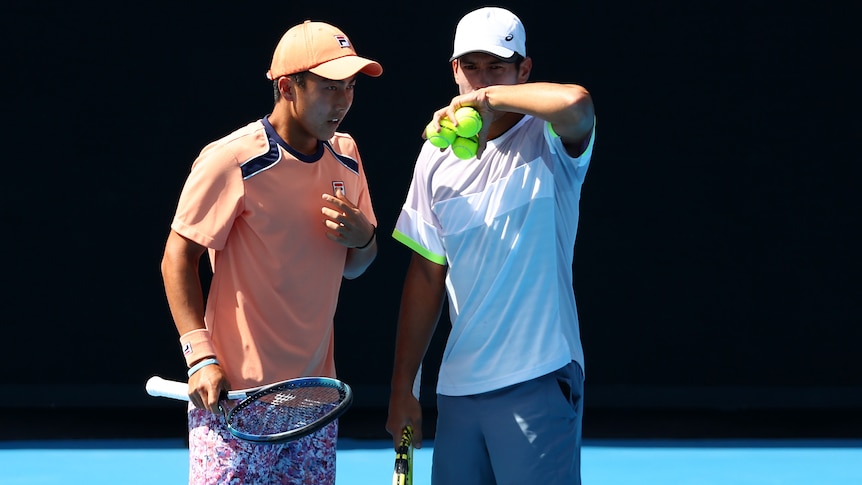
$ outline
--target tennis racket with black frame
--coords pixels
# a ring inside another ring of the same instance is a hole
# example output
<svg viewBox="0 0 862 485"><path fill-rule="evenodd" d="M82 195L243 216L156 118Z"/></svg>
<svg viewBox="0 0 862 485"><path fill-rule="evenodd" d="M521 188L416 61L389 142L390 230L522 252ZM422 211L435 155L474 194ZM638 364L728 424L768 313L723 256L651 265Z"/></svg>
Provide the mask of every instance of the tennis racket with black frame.
<svg viewBox="0 0 862 485"><path fill-rule="evenodd" d="M400 443L396 451L395 465L393 474L392 485L412 485L413 481L412 477L413 467L413 457L412 426L408 425L403 429Z"/></svg>
<svg viewBox="0 0 862 485"><path fill-rule="evenodd" d="M353 400L353 392L347 384L337 379L324 377L304 377L279 382L260 387L226 392L222 397L219 405L230 433L239 439L260 444L277 444L296 440L313 433L335 420L349 408ZM188 383L168 380L153 375L146 383L146 391L152 396L188 401Z"/></svg>

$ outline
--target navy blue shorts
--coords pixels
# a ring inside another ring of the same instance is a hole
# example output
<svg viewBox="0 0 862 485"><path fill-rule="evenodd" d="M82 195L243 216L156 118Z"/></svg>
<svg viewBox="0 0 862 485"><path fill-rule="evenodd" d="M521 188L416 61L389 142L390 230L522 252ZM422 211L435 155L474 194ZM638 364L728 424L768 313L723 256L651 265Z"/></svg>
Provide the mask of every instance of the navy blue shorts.
<svg viewBox="0 0 862 485"><path fill-rule="evenodd" d="M438 417L434 446L432 472L432 485L448 485L466 483L473 485L491 485L580 484L580 458L584 377L581 367L574 361L557 371L529 381L486 393L467 396L452 396L438 395Z"/></svg>

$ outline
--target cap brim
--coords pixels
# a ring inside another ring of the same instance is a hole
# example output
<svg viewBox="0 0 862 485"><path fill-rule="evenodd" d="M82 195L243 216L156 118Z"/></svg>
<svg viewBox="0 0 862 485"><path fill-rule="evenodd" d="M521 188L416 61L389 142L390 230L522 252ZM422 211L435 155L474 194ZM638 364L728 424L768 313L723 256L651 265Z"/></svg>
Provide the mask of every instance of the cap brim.
<svg viewBox="0 0 862 485"><path fill-rule="evenodd" d="M308 71L325 78L335 80L340 80L348 78L360 72L373 77L377 77L381 75L383 71L382 67L378 62L352 55L338 58L324 63L310 69Z"/></svg>
<svg viewBox="0 0 862 485"><path fill-rule="evenodd" d="M516 53L515 51L499 46L492 46L494 47L482 48L473 48L457 52L459 51L455 51L449 61L453 61L464 55L471 53L482 53L489 54L504 60L511 59Z"/></svg>

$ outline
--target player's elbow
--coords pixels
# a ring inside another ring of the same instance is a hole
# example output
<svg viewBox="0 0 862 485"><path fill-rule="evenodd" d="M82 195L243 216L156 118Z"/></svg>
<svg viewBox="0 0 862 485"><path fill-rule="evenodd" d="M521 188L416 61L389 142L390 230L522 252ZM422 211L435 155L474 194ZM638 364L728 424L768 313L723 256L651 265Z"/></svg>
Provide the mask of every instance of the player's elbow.
<svg viewBox="0 0 862 485"><path fill-rule="evenodd" d="M566 93L563 101L565 108L557 119L550 121L553 128L563 139L565 143L578 143L587 137L592 131L595 118L593 103L590 94L584 89L579 86L572 86Z"/></svg>
<svg viewBox="0 0 862 485"><path fill-rule="evenodd" d="M360 277L368 269L376 257L377 253L376 244L375 247L360 251L354 249L349 252L343 272L343 278L350 280Z"/></svg>
<svg viewBox="0 0 862 485"><path fill-rule="evenodd" d="M568 90L566 102L568 109L570 124L579 125L581 129L588 130L591 128L594 116L593 100L589 92L584 88L580 86L574 86Z"/></svg>
<svg viewBox="0 0 862 485"><path fill-rule="evenodd" d="M357 278L363 274L367 268L367 266L360 269L351 269L345 268L345 271L343 273L343 277L348 280L352 280Z"/></svg>

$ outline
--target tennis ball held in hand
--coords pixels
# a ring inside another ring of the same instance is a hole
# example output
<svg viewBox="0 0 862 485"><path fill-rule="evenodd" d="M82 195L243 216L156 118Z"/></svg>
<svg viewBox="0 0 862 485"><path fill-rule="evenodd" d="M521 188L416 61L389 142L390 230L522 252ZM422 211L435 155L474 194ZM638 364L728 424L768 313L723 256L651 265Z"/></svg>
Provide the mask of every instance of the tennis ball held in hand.
<svg viewBox="0 0 862 485"><path fill-rule="evenodd" d="M452 152L461 160L467 160L476 156L478 145L478 136L464 137L458 136L451 145Z"/></svg>
<svg viewBox="0 0 862 485"><path fill-rule="evenodd" d="M482 127L482 119L478 112L473 107L461 107L455 111L455 118L457 122L456 131L457 135L464 138L469 138L479 133Z"/></svg>
<svg viewBox="0 0 862 485"><path fill-rule="evenodd" d="M427 140L434 146L438 148L445 148L450 146L455 140L457 136L455 126L447 119L442 119L440 122L440 132L434 130L431 123L426 126L425 135Z"/></svg>

